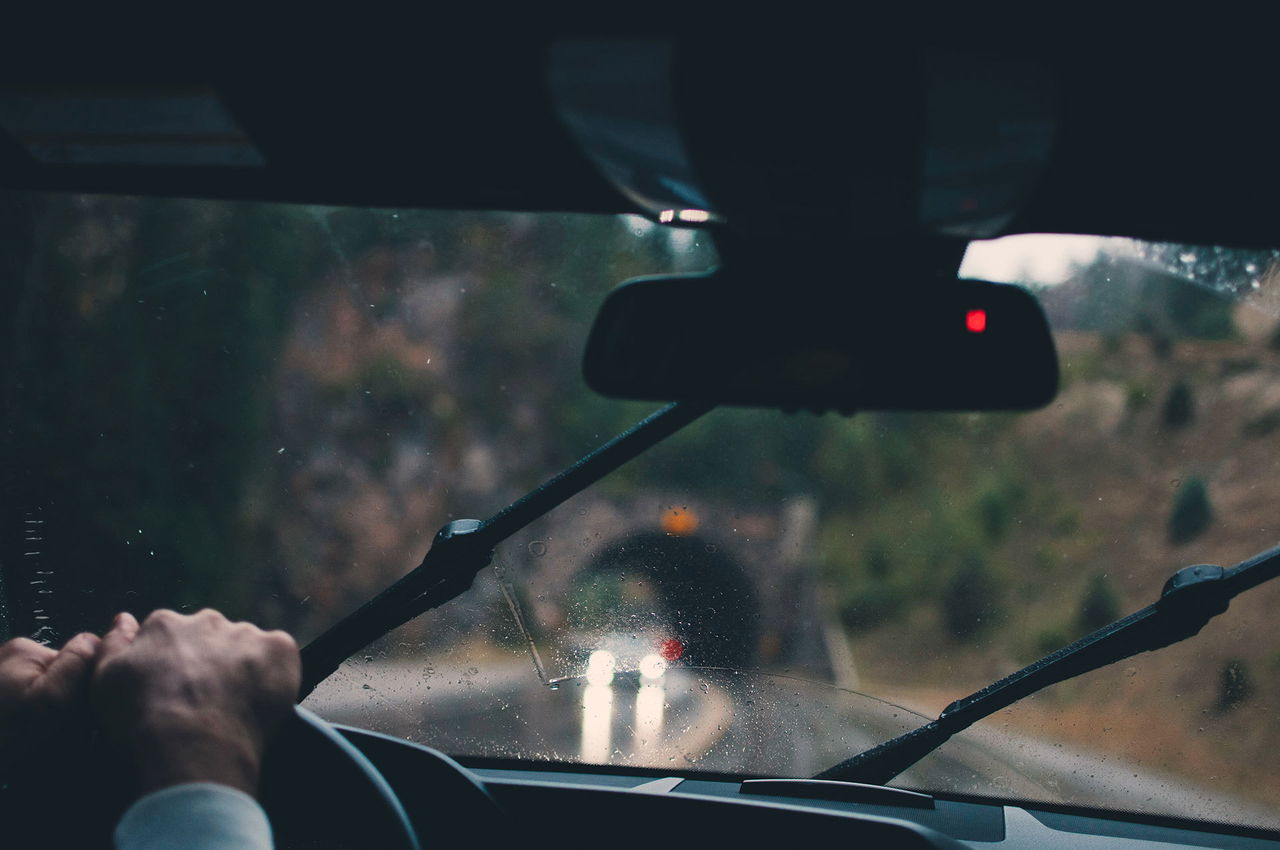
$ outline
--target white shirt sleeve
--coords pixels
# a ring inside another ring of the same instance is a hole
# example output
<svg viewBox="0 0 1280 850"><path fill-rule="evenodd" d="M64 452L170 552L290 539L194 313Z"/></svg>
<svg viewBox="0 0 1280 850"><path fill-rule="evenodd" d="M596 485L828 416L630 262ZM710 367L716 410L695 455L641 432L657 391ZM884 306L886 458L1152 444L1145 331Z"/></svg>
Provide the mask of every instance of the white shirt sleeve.
<svg viewBox="0 0 1280 850"><path fill-rule="evenodd" d="M270 825L265 813L256 800L240 790L216 783L189 783L168 787L142 797L125 812L115 830L114 839L116 850L225 850L271 850L273 843Z"/></svg>

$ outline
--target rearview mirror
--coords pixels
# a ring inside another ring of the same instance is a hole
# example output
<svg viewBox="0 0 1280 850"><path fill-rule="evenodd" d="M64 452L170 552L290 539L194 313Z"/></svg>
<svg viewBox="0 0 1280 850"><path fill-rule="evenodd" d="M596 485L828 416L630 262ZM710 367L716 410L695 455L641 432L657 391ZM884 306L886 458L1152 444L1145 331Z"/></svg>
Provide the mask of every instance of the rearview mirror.
<svg viewBox="0 0 1280 850"><path fill-rule="evenodd" d="M712 401L724 404L814 410L1017 410L1041 407L1054 397L1059 379L1054 345L1041 307L1029 293L1015 286L967 280L865 292L797 294L783 287L768 292L732 285L720 272L707 274L637 279L623 284L608 296L592 328L585 353L584 374L589 387L606 396L651 401Z"/></svg>

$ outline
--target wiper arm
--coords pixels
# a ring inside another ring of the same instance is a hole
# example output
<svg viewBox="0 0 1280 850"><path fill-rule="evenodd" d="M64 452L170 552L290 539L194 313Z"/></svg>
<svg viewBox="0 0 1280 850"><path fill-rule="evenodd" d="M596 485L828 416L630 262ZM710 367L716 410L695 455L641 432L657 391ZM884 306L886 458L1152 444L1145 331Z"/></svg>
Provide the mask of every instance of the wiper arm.
<svg viewBox="0 0 1280 850"><path fill-rule="evenodd" d="M1280 547L1275 547L1228 569L1210 565L1189 566L1177 572L1166 583L1158 601L1097 630L1006 677L948 705L937 719L848 759L818 774L815 778L877 784L886 783L975 722L1043 688L1146 651L1156 650L1196 635L1210 619L1226 610L1232 597L1280 575Z"/></svg>
<svg viewBox="0 0 1280 850"><path fill-rule="evenodd" d="M302 648L303 676L299 699L305 698L346 659L386 633L430 609L446 603L467 590L476 574L491 562L494 547L574 495L711 410L714 403L680 402L661 408L486 520L454 520L439 530L421 564Z"/></svg>

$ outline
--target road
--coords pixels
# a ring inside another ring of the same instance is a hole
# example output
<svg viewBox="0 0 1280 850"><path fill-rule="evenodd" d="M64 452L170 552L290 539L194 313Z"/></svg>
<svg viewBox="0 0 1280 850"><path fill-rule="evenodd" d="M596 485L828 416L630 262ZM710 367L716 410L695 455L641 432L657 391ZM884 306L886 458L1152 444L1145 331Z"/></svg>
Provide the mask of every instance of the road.
<svg viewBox="0 0 1280 850"><path fill-rule="evenodd" d="M606 763L687 770L807 776L924 721L908 712L833 688L778 674L673 668L654 680L631 674L604 685L574 679L553 690L542 683L530 664L507 662L458 667L430 661L370 662L348 663L309 698L307 705L325 718L419 741L448 752L528 759ZM979 726L894 780L905 787L1065 802L1280 827L1280 816L1262 806L1110 757Z"/></svg>

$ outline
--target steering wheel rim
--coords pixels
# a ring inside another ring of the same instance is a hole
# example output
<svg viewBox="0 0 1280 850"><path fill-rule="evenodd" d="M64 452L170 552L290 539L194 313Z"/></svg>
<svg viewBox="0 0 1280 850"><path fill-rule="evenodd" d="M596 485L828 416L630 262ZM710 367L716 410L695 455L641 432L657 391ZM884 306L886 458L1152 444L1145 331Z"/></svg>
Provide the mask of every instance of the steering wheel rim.
<svg viewBox="0 0 1280 850"><path fill-rule="evenodd" d="M277 732L264 755L259 797L269 817L277 847L384 847L396 850L421 850L417 833L397 793L371 760L327 722L304 708L298 707ZM46 758L8 769L0 779L0 842L5 846L51 846L112 847L112 831L136 795L119 761L87 740L56 742L56 752L43 753Z"/></svg>
<svg viewBox="0 0 1280 850"><path fill-rule="evenodd" d="M391 785L368 758L321 717L297 705L292 716L279 731L264 754L260 797L276 835L277 847L311 846L320 841L325 845L387 847L396 850L421 850L419 839L402 802Z"/></svg>

